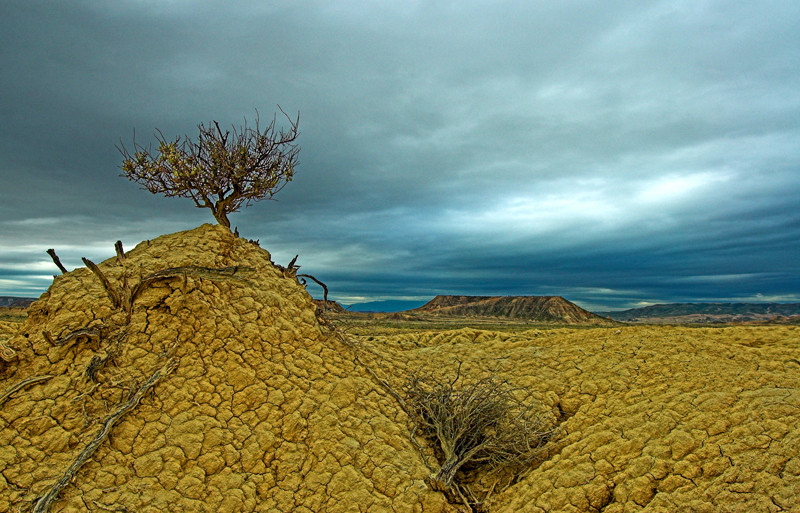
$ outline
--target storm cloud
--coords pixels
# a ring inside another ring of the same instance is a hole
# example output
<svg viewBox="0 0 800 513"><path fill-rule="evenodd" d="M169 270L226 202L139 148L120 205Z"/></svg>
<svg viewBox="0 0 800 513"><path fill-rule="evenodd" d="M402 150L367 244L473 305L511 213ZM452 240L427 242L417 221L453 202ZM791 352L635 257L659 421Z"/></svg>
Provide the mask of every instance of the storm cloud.
<svg viewBox="0 0 800 513"><path fill-rule="evenodd" d="M337 2L83 1L44 2L6 1L0 27L2 122L0 126L0 295L38 296L48 285L55 268L43 250L54 247L68 267L80 266L80 256L100 259L112 256L115 239L130 247L142 240L214 220L187 200L156 197L120 177L118 143L149 142L155 128L168 135L194 135L199 122L239 125L257 114L270 119L278 107L300 115L300 165L294 180L272 201L260 202L230 217L243 236L258 240L283 265L297 253L304 270L327 282L333 298L348 303L381 299L426 299L437 293L562 295L590 309L609 309L672 301L800 301L800 4L794 1Z"/></svg>

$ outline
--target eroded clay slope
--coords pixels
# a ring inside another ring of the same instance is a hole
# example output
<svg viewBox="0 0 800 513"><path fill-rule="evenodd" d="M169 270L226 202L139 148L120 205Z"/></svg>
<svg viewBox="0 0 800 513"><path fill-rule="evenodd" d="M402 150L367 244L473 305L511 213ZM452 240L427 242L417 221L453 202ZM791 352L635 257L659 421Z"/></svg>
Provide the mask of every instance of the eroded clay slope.
<svg viewBox="0 0 800 513"><path fill-rule="evenodd" d="M515 484L492 493L487 505L492 513L597 512L761 512L800 511L800 330L796 327L738 327L721 329L628 327L579 330L546 330L511 334L471 330L362 338L365 349L375 355L375 365L395 369L395 386L400 386L402 374L421 368L452 377L460 360L463 374L478 378L492 373L533 390L532 396L553 411L561 430L550 443L553 453L536 468L522 473Z"/></svg>
<svg viewBox="0 0 800 513"><path fill-rule="evenodd" d="M166 236L140 244L121 262L112 257L98 266L121 297L117 307L96 276L85 267L56 278L50 289L33 305L19 334L5 341L15 354L11 362L0 361L0 391L13 391L0 406L0 511L26 511L64 477L65 484L49 511L224 512L441 511L448 506L442 495L428 490L423 480L429 473L409 439L407 418L394 402L353 359L351 349L318 325L311 298L295 278L273 265L267 252L217 226L206 225L194 230ZM70 469L95 443L97 448L72 476ZM124 301L136 295L131 309ZM140 282L147 286L132 294Z"/></svg>
<svg viewBox="0 0 800 513"><path fill-rule="evenodd" d="M5 343L16 334L19 328L19 323L4 321L0 321L0 360L7 362L13 362L16 357L16 353ZM4 365L1 362L0 365Z"/></svg>

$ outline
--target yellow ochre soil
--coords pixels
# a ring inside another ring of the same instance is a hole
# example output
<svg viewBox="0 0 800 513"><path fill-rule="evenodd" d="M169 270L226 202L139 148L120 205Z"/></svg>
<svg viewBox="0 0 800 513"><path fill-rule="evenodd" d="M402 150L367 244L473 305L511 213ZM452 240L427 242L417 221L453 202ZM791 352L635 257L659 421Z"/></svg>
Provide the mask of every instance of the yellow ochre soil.
<svg viewBox="0 0 800 513"><path fill-rule="evenodd" d="M463 361L462 373L503 376L516 384L531 388L542 403L560 412L560 430L550 443L554 452L536 468L522 474L518 482L489 498L489 512L601 511L608 513L635 511L662 512L692 511L707 512L800 511L800 331L795 327L738 327L728 328L626 327L614 328L535 330L513 334L466 329L455 331L364 338L374 353L391 354L395 367L449 370L452 376L455 360Z"/></svg>
<svg viewBox="0 0 800 513"><path fill-rule="evenodd" d="M292 274L273 265L267 252L215 225L144 241L119 262L115 257L99 265L122 300L115 306L98 278L86 268L59 277L32 308L18 331L12 322L0 325L0 511L27 511L60 481L64 484L48 511L211 512L265 511L274 512L467 512L462 503L428 487L427 479L435 468L433 447L414 433L412 423L388 388L400 391L408 373L420 369L451 376L461 361L461 374L473 380L492 374L527 388L555 432L540 463L511 475L502 471L463 476L490 512L627 511L771 512L800 510L800 329L791 326L713 328L627 327L533 330L509 333L468 329L388 335L342 335L317 319L311 298Z"/></svg>

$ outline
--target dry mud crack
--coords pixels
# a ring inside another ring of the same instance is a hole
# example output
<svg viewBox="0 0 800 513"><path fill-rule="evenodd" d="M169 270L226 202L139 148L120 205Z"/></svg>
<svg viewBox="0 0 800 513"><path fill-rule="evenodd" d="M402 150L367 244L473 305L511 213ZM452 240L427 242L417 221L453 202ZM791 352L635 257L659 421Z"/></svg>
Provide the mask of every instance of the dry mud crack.
<svg viewBox="0 0 800 513"><path fill-rule="evenodd" d="M140 244L121 262L111 258L99 266L112 283L132 282L167 268L247 269L232 276L189 274L155 282L140 293L129 314L114 306L97 278L85 268L60 276L32 308L22 328L1 324L0 394L9 392L0 406L0 511L27 511L54 486L101 430L107 418L132 399L158 368L175 363L114 425L109 434L58 494L49 511L161 511L440 512L464 510L427 486L429 447L415 447L407 414L364 366L369 365L379 377L397 388L412 369L453 371L458 360L475 379L492 373L530 390L559 429L547 459L508 480L509 486L493 490L485 509L492 512L602 511L606 513L696 511L797 511L800 507L800 363L800 330L792 326L713 329L636 327L533 331L511 334L468 329L360 339L354 348L317 321L311 298L298 282L273 264L268 253L218 227L206 225L194 230L166 236Z"/></svg>
<svg viewBox="0 0 800 513"><path fill-rule="evenodd" d="M556 443L558 452L490 500L490 511L601 511L605 513L635 511L667 512L682 511L797 511L800 507L800 460L798 440L800 433L800 366L793 361L800 348L800 330L791 327L702 329L633 327L620 329L550 330L505 334L464 329L456 332L380 337L368 342L376 353L392 348L397 366L451 369L456 358L472 365L473 374L496 373L538 392L540 401L567 415Z"/></svg>

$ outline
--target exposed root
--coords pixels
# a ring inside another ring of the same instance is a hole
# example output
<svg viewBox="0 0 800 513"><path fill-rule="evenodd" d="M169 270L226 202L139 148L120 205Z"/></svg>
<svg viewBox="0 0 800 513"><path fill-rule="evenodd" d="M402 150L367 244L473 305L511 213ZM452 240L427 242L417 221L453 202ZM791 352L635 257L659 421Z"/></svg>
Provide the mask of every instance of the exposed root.
<svg viewBox="0 0 800 513"><path fill-rule="evenodd" d="M324 283L312 275L306 274L297 274L297 270L301 267L295 263L300 255L295 255L295 256L286 267L276 264L276 267L282 271L284 277L293 277L297 279L299 283L305 287L308 282L303 278L308 278L315 282L323 288L324 296L324 304L327 305L328 289Z"/></svg>
<svg viewBox="0 0 800 513"><path fill-rule="evenodd" d="M49 375L43 375L39 376L36 376L25 379L13 385L3 392L0 396L0 405L2 405L11 395L20 390L27 387L39 382L51 379L51 378L55 376Z"/></svg>
<svg viewBox="0 0 800 513"><path fill-rule="evenodd" d="M7 362L11 362L16 356L16 351L12 348L5 344L4 342L0 341L0 360Z"/></svg>
<svg viewBox="0 0 800 513"><path fill-rule="evenodd" d="M70 342L78 340L83 337L89 341L99 341L102 335L102 326L97 327L84 328L73 331L65 336L55 340L49 332L43 331L43 334L47 340L56 346L63 346Z"/></svg>
<svg viewBox="0 0 800 513"><path fill-rule="evenodd" d="M301 278L308 278L320 285L323 289L324 295L324 302L323 304L327 305L328 289L326 285L322 282L313 276L308 274L300 274L296 275L302 285L305 286L306 284L306 280Z"/></svg>
<svg viewBox="0 0 800 513"><path fill-rule="evenodd" d="M115 250L117 257L117 259L118 263L122 264L125 259L125 255L122 243L119 239L115 244Z"/></svg>
<svg viewBox="0 0 800 513"><path fill-rule="evenodd" d="M356 341L352 340L348 336L342 329L335 326L323 317L319 322L329 329L347 346L353 351L354 358L354 362L363 367L370 374L374 381L378 384L392 396L413 422L414 416L414 412L408 405L401 394L396 391L386 380L380 377L372 367L360 358L360 350ZM416 437L419 426L415 421L410 434L410 440L421 456L426 467L433 472L434 468L430 463L426 454Z"/></svg>
<svg viewBox="0 0 800 513"><path fill-rule="evenodd" d="M185 281L188 276L192 276L212 278L225 277L232 277L238 273L252 270L249 268L234 266L219 268L212 268L197 266L186 266L182 267L167 268L144 277L130 292L129 309L133 307L135 301L142 292L154 284L160 281L165 281L174 278L181 278Z"/></svg>
<svg viewBox="0 0 800 513"><path fill-rule="evenodd" d="M118 292L105 275L94 262L84 257L82 260L87 266L100 280L114 308L120 308L122 305L122 301Z"/></svg>
<svg viewBox="0 0 800 513"><path fill-rule="evenodd" d="M163 378L177 367L178 361L172 358L163 366L154 372L132 395L128 401L123 404L103 421L101 429L79 454L63 475L50 489L47 493L35 501L33 513L43 513L47 512L51 504L57 499L58 495L75 477L78 470L94 453L109 435L114 424L137 405L145 394L149 391Z"/></svg>
<svg viewBox="0 0 800 513"><path fill-rule="evenodd" d="M188 266L164 269L141 278L140 282L131 289L127 280L127 275L123 275L121 287L112 284L99 267L87 258L82 258L85 264L101 282L114 308L124 310L130 319L135 301L142 292L157 282L174 278L181 277L186 280L187 275L212 278L227 277L232 277L239 272L252 270L250 268L235 266L219 268L212 268L197 266ZM118 240L116 248L118 263L123 264L125 257L121 245Z"/></svg>
<svg viewBox="0 0 800 513"><path fill-rule="evenodd" d="M106 363L107 357L103 358L95 354L90 362L85 371L85 375L89 380L93 382L97 382L97 378L96 374L99 369Z"/></svg>

